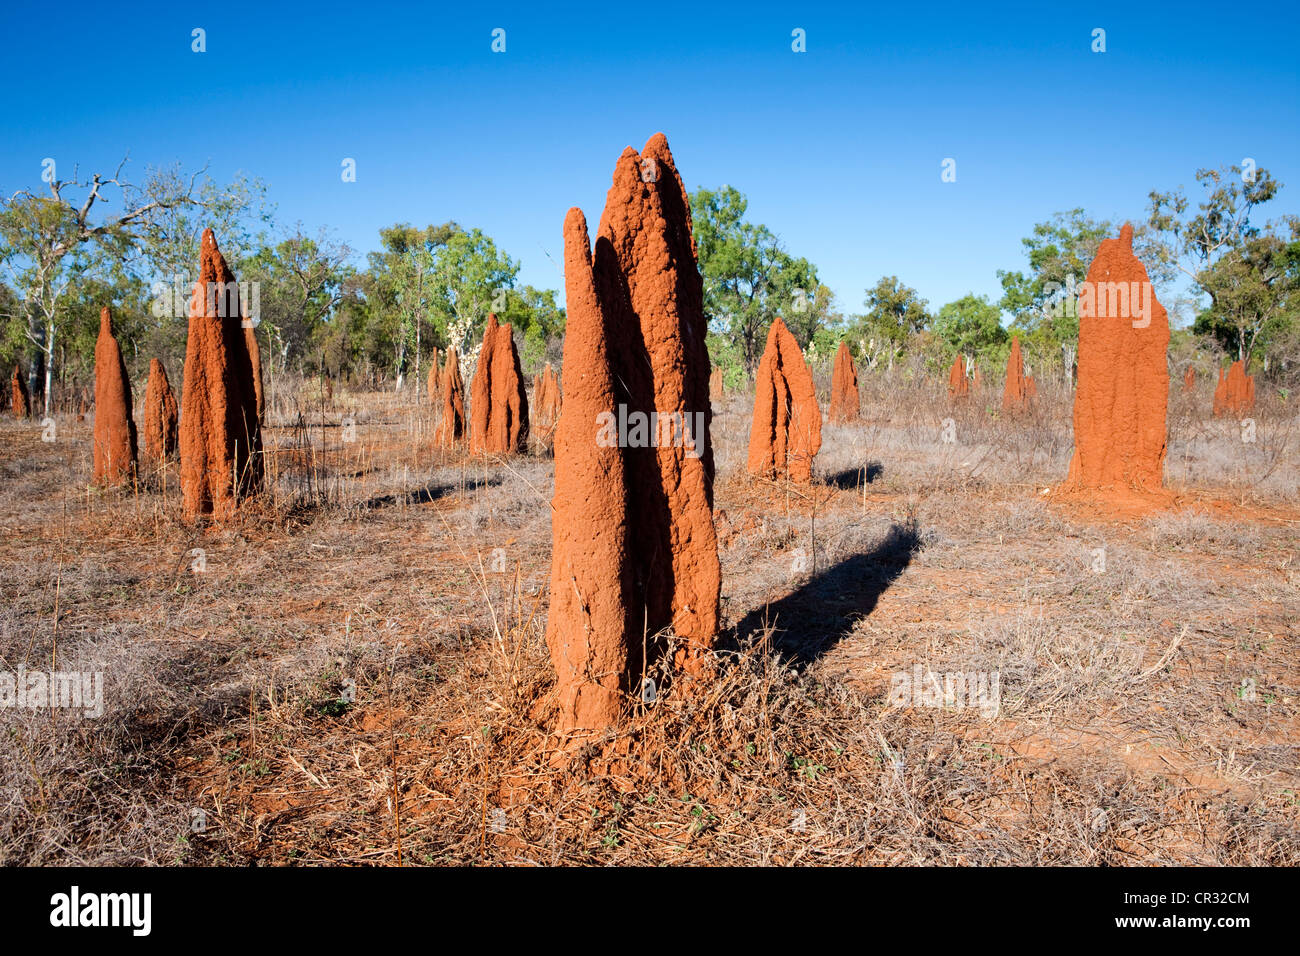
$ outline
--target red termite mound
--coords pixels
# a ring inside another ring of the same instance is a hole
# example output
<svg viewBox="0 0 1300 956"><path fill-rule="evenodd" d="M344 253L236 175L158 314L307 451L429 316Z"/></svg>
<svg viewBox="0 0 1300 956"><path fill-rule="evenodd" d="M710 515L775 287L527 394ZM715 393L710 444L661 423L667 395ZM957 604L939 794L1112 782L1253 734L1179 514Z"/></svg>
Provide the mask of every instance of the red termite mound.
<svg viewBox="0 0 1300 956"><path fill-rule="evenodd" d="M438 350L434 347L429 358L429 370L427 376L427 391L429 404L437 405L441 399L441 376Z"/></svg>
<svg viewBox="0 0 1300 956"><path fill-rule="evenodd" d="M20 419L28 417L30 412L28 391L19 365L15 365L11 381L10 409L14 417Z"/></svg>
<svg viewBox="0 0 1300 956"><path fill-rule="evenodd" d="M1221 369L1214 396L1213 413L1215 417L1243 414L1253 409L1255 402L1255 385L1253 377L1246 374L1244 363L1239 360L1232 363L1226 374Z"/></svg>
<svg viewBox="0 0 1300 956"><path fill-rule="evenodd" d="M669 628L683 644L673 662L677 676L701 679L711 673L710 655L719 627L720 570L713 516L713 457L710 436L709 370L702 284L697 264L688 199L665 138L657 133L639 154L629 147L619 158L592 252L582 210L570 209L565 221L565 279L568 313L564 351L564 402L556 433L551 604L546 636L558 677L560 732L600 730L618 719L630 694L642 691L642 677L662 652L657 635Z"/></svg>
<svg viewBox="0 0 1300 956"><path fill-rule="evenodd" d="M525 450L529 428L529 412L524 380L509 324L499 326L495 314L489 314L476 369L471 385L470 453L505 455Z"/></svg>
<svg viewBox="0 0 1300 956"><path fill-rule="evenodd" d="M821 445L821 416L811 372L793 335L778 316L772 323L756 377L756 397L748 453L748 470L750 474L770 478L787 474L791 480L805 482L811 480L812 462Z"/></svg>
<svg viewBox="0 0 1300 956"><path fill-rule="evenodd" d="M833 366L829 420L835 423L848 423L858 421L860 416L860 401L857 372L850 352L846 342L841 340L837 349Z"/></svg>
<svg viewBox="0 0 1300 956"><path fill-rule="evenodd" d="M93 452L94 484L107 486L129 483L135 477L137 466L137 437L132 408L132 397L127 372L120 348L112 332L110 309L104 306L101 311L101 322L95 350L95 417L93 431Z"/></svg>
<svg viewBox="0 0 1300 956"><path fill-rule="evenodd" d="M981 370L978 364L976 364L973 373L971 385L972 389L977 392L982 389L982 377Z"/></svg>
<svg viewBox="0 0 1300 956"><path fill-rule="evenodd" d="M147 457L155 461L160 462L175 455L178 447L178 410L175 397L162 361L156 357L151 360L145 399L144 450Z"/></svg>
<svg viewBox="0 0 1300 956"><path fill-rule="evenodd" d="M949 397L954 400L967 397L969 392L965 359L964 355L957 355L950 369L948 389Z"/></svg>
<svg viewBox="0 0 1300 956"><path fill-rule="evenodd" d="M1078 381L1073 414L1075 447L1064 489L1107 489L1158 492L1161 487L1167 436L1166 419L1169 384L1167 352L1170 335L1166 310L1156 301L1145 268L1132 251L1132 226L1125 224L1118 239L1103 239L1087 274L1086 290L1107 290L1108 305L1096 297L1089 308L1081 297L1078 355ZM1112 294L1128 290L1128 297Z"/></svg>
<svg viewBox="0 0 1300 956"><path fill-rule="evenodd" d="M1185 372L1183 382L1183 388L1184 392L1191 392L1195 389L1196 375L1195 368L1189 365Z"/></svg>
<svg viewBox="0 0 1300 956"><path fill-rule="evenodd" d="M261 435L252 362L242 322L236 280L221 254L211 229L205 230L202 237L200 275L191 300L179 433L184 514L188 517L210 514L219 519L232 514L240 498L260 490L262 477Z"/></svg>
<svg viewBox="0 0 1300 956"><path fill-rule="evenodd" d="M711 401L722 401L725 396L725 385L723 371L720 367L713 369L710 375L709 382L709 393Z"/></svg>
<svg viewBox="0 0 1300 956"><path fill-rule="evenodd" d="M1002 406L1004 410L1013 411L1023 409L1031 398L1027 381L1024 372L1023 358L1018 336L1014 336L1007 364Z"/></svg>
<svg viewBox="0 0 1300 956"><path fill-rule="evenodd" d="M450 448L464 436L465 422L463 381L459 367L459 358L455 347L450 347L446 353L446 365L441 377L441 399L442 405L441 418L435 434L434 442L437 447Z"/></svg>

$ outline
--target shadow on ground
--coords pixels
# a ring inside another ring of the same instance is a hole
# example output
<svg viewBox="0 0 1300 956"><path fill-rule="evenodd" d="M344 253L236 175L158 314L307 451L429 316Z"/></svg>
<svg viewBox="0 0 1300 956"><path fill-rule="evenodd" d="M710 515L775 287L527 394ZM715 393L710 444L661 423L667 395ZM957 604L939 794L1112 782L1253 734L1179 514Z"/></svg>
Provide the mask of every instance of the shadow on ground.
<svg viewBox="0 0 1300 956"><path fill-rule="evenodd" d="M366 501L364 506L367 510L395 506L400 500L405 499L406 505L416 505L434 502L450 494L463 491L468 492L499 485L503 479L501 475L495 475L488 478L475 478L462 481L434 482L403 492L373 497Z"/></svg>
<svg viewBox="0 0 1300 956"><path fill-rule="evenodd" d="M742 645L769 625L773 626L772 647L785 658L799 664L810 663L827 652L852 631L857 621L873 611L882 595L904 571L922 547L922 540L915 521L893 525L884 539L871 551L853 556L815 575L785 597L750 611L736 626L735 639Z"/></svg>
<svg viewBox="0 0 1300 956"><path fill-rule="evenodd" d="M865 484L870 484L883 474L883 466L878 462L869 462L864 465L848 468L822 477L823 483L841 490L854 490Z"/></svg>

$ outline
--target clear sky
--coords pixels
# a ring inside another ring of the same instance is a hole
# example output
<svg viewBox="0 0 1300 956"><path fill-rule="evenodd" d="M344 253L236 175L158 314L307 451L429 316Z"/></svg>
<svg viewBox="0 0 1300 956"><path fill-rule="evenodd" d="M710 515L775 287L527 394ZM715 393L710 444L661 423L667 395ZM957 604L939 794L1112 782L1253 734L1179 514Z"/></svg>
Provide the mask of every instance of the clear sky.
<svg viewBox="0 0 1300 956"><path fill-rule="evenodd" d="M731 184L750 198L750 218L770 226L793 253L810 258L847 312L860 311L865 288L894 273L937 306L970 291L999 296L996 269L1023 267L1020 238L1055 211L1081 206L1096 217L1142 217L1150 189L1194 184L1194 170L1253 158L1286 185L1267 214L1300 213L1300 8L1291 0L1265 4L960 3L746 4L735 13L659 0L571 8L555 3L313 4L296 14L275 4L19 4L7 0L2 11L0 190L39 187L42 158L110 170L128 149L136 182L148 164L210 165L221 181L242 170L265 179L281 222L328 227L361 255L376 247L378 228L399 221L479 226L522 265L520 281L562 290L562 222L569 206L581 205L595 227L618 153L665 131L688 188ZM357 182L341 182L343 158L356 159ZM206 29L207 53L190 51L195 27ZM1093 28L1106 30L1106 53L1091 52ZM941 182L943 159L956 159L956 183ZM506 30L506 53L492 53L492 29ZM806 54L791 51L794 28L806 30Z"/></svg>

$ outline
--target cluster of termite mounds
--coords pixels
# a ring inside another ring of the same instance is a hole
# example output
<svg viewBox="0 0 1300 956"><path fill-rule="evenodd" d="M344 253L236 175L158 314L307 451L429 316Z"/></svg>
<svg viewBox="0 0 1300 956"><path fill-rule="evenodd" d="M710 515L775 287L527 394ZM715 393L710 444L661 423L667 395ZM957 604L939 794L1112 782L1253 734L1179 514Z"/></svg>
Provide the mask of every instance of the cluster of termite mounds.
<svg viewBox="0 0 1300 956"><path fill-rule="evenodd" d="M1062 491L1104 490L1158 493L1161 488L1167 436L1166 420L1169 385L1167 354L1170 336L1167 312L1152 295L1150 313L1140 316L1120 307L1115 314L1101 314L1101 308L1080 315L1077 384L1073 417L1075 448ZM1128 288L1149 288L1149 274L1132 250L1133 228L1126 223L1117 239L1103 239L1086 277L1094 289L1102 283L1136 283Z"/></svg>
<svg viewBox="0 0 1300 956"><path fill-rule="evenodd" d="M472 380L470 438L471 454L504 455L525 451L529 432L529 410L524 380L510 325L499 325L495 313L489 315L475 373Z"/></svg>
<svg viewBox="0 0 1300 956"><path fill-rule="evenodd" d="M857 371L846 341L841 341L834 356L829 413L829 421L836 424L847 424L860 420L860 400Z"/></svg>
<svg viewBox="0 0 1300 956"><path fill-rule="evenodd" d="M1216 417L1241 415L1253 409L1255 402L1255 385L1253 376L1247 375L1243 361L1237 360L1232 363L1226 373L1221 368L1213 399L1213 415Z"/></svg>
<svg viewBox="0 0 1300 956"><path fill-rule="evenodd" d="M779 316L771 325L755 378L756 396L748 450L747 468L750 474L762 478L788 478L799 483L811 480L813 459L820 449L822 420L811 371L795 338Z"/></svg>
<svg viewBox="0 0 1300 956"><path fill-rule="evenodd" d="M100 325L95 352L95 416L93 430L93 472L95 484L104 487L126 485L134 481L137 474L137 435L133 415L131 387L119 345L113 334L110 308L101 309Z"/></svg>
<svg viewBox="0 0 1300 956"><path fill-rule="evenodd" d="M592 249L582 210L570 209L563 224L567 315L563 365L565 396L555 436L555 493L552 505L553 544L547 641L557 676L558 732L574 740L615 723L633 699L646 697L645 675L658 667L683 684L708 677L719 623L720 569L713 515L713 455L702 281L698 269L687 195L664 135L655 134L639 154L629 146L618 159ZM657 421L652 442L612 437L608 422L635 416ZM676 636L672 645L657 639L667 631ZM664 659L666 646L676 647L671 660Z"/></svg>

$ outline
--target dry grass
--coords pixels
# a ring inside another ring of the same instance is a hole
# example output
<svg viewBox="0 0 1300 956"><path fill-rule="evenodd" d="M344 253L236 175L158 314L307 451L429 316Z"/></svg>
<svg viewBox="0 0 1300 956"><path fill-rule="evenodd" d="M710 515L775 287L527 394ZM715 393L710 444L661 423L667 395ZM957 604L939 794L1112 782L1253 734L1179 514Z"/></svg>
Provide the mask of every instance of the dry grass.
<svg viewBox="0 0 1300 956"><path fill-rule="evenodd" d="M549 727L551 676L543 638L549 573L551 462L543 457L476 463L431 448L432 411L385 395L338 395L332 404L309 384L280 392L268 436L273 491L226 528L199 532L180 521L174 476L153 476L132 493L89 492L89 424L60 420L59 441L43 444L37 427L0 423L0 667L102 671L106 708L98 720L58 711L0 712L0 863L595 863L1300 864L1297 600L1296 431L1284 408L1260 408L1256 447L1175 397L1167 478L1183 492L1177 510L1121 520L1047 504L1037 493L1063 476L1070 450L1068 395L1049 384L1031 416L1003 417L993 390L954 410L935 384L895 377L864 375L864 424L826 429L817 485L804 489L751 481L743 475L750 396L728 396L715 417L725 620L716 681L703 688L677 684L601 745L558 760ZM998 710L889 705L890 681L918 666L933 673L999 673ZM942 419L953 418L956 441L941 441ZM190 570L199 547L207 570Z"/></svg>

